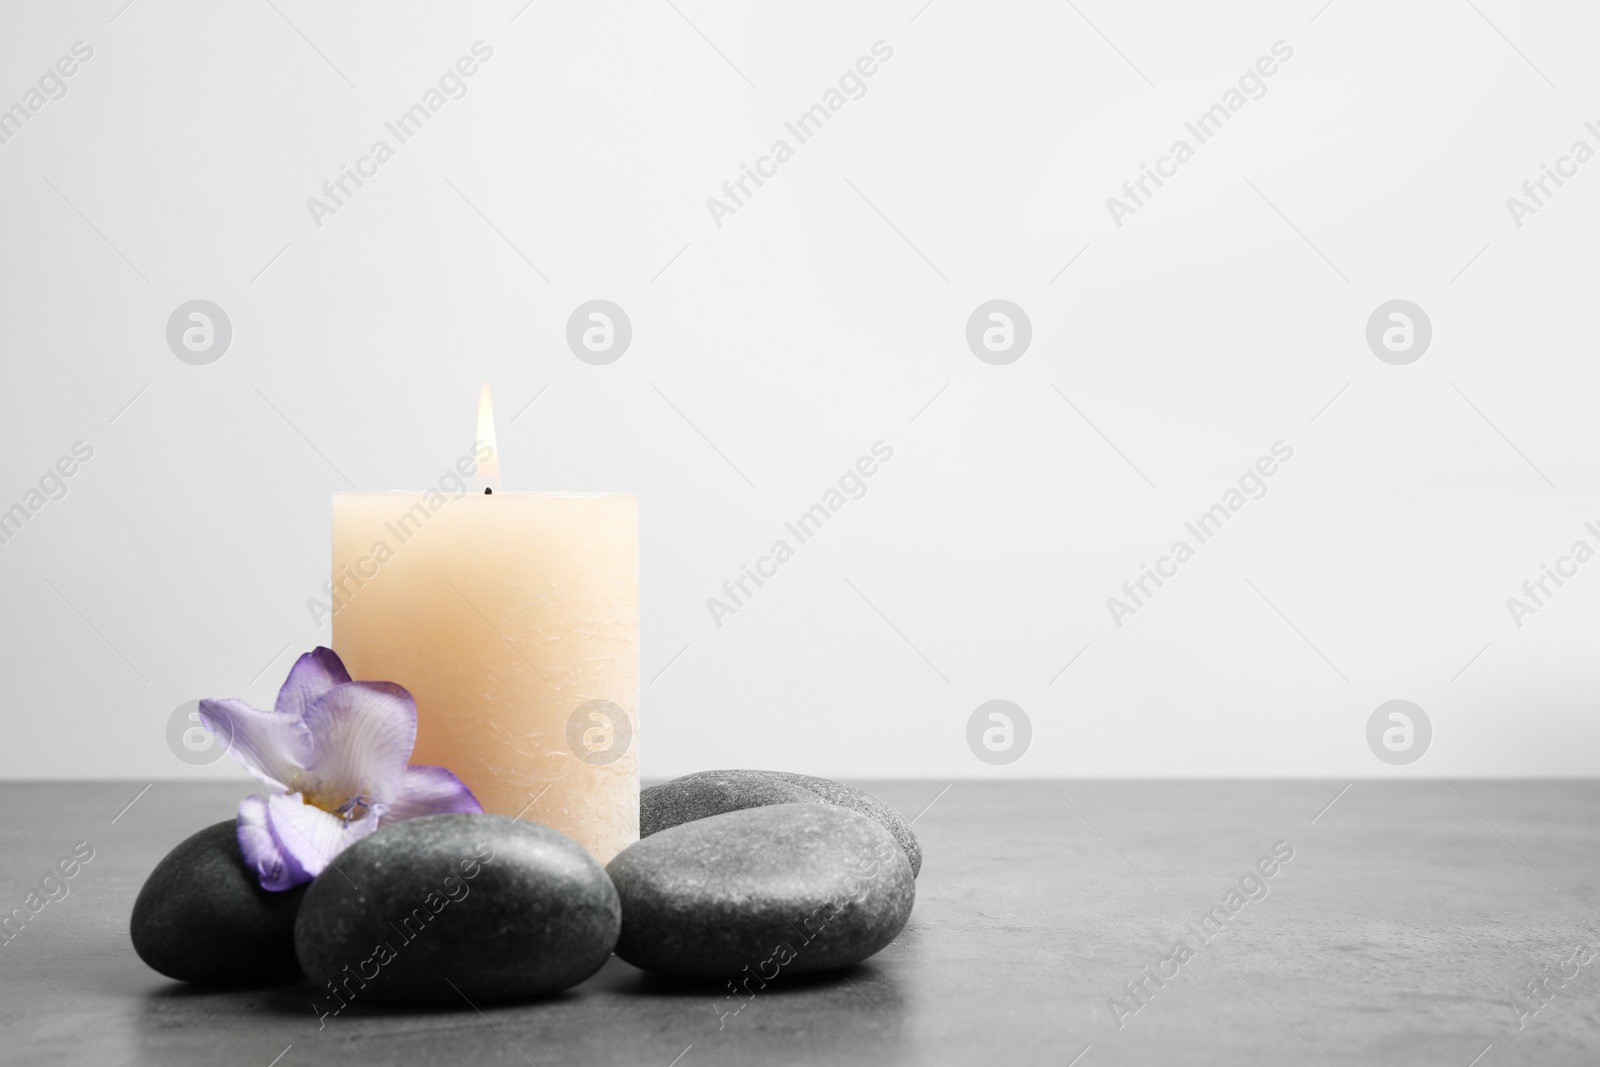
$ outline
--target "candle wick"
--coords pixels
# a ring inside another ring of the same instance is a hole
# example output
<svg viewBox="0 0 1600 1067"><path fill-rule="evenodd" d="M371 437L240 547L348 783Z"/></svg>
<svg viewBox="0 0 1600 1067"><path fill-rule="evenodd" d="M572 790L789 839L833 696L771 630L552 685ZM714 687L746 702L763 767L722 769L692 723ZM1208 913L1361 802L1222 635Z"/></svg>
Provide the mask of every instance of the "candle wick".
<svg viewBox="0 0 1600 1067"><path fill-rule="evenodd" d="M485 487L484 491L484 495L492 495L493 490L489 487Z"/></svg>

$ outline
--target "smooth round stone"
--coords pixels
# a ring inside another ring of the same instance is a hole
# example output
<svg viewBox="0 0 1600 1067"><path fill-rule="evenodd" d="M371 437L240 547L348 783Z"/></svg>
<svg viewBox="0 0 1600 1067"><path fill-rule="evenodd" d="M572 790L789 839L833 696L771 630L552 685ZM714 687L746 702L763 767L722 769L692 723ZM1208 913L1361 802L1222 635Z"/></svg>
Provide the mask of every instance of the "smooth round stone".
<svg viewBox="0 0 1600 1067"><path fill-rule="evenodd" d="M876 820L893 835L906 854L914 876L919 875L922 858L918 840L904 816L875 795L829 779L787 772L739 769L697 772L641 791L641 837L647 837L660 830L717 814L772 804L821 801L857 811Z"/></svg>
<svg viewBox="0 0 1600 1067"><path fill-rule="evenodd" d="M323 997L317 1011L333 1012L350 1002L464 1004L535 997L570 987L594 974L608 960L622 924L618 896L603 868L580 844L550 828L504 816L448 813L399 822L351 845L313 882L305 896L293 935L300 963Z"/></svg>
<svg viewBox="0 0 1600 1067"><path fill-rule="evenodd" d="M891 943L907 922L915 899L915 880L905 854L891 834L872 818L838 806L814 801L756 807L700 819L657 832L624 850L606 867L622 900L623 924L616 955L642 969L670 975L770 981L777 975L826 971L861 962Z"/></svg>
<svg viewBox="0 0 1600 1067"><path fill-rule="evenodd" d="M210 825L182 842L157 864L136 898L129 930L135 951L147 965L166 976L181 981L210 984L268 984L295 980L301 973L294 949L294 924L305 888L273 893L262 889L255 873L245 865L238 843L235 820Z"/></svg>
<svg viewBox="0 0 1600 1067"><path fill-rule="evenodd" d="M780 779L814 791L826 802L851 809L874 819L888 830L905 852L914 877L919 875L922 858L919 841L912 830L909 821L897 810L875 795L860 789L825 778L786 772L769 772Z"/></svg>
<svg viewBox="0 0 1600 1067"><path fill-rule="evenodd" d="M701 772L643 789L640 795L640 837L644 838L681 824L748 808L793 803L824 803L822 797L812 790L781 780L769 772L730 770Z"/></svg>

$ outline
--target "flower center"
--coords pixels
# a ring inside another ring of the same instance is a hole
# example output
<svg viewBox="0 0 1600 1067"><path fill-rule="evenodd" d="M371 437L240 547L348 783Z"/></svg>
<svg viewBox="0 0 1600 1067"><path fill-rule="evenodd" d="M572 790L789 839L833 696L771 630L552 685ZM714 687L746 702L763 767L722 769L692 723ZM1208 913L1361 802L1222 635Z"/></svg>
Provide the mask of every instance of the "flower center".
<svg viewBox="0 0 1600 1067"><path fill-rule="evenodd" d="M366 815L370 806L370 798L363 793L349 798L333 812L347 822L358 820Z"/></svg>
<svg viewBox="0 0 1600 1067"><path fill-rule="evenodd" d="M364 789L340 801L337 794L330 795L325 792L308 792L302 794L303 802L335 815L347 823L361 819L368 813L371 805L370 796Z"/></svg>

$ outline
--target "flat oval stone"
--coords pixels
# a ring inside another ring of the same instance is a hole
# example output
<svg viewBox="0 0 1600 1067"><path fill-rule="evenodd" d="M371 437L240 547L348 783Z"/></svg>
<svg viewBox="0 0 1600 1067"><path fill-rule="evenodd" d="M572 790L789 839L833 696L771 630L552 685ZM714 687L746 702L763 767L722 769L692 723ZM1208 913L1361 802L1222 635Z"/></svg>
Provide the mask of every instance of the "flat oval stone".
<svg viewBox="0 0 1600 1067"><path fill-rule="evenodd" d="M772 804L821 801L854 810L875 819L893 835L906 854L914 877L919 875L922 857L918 840L904 816L875 795L829 779L787 772L739 769L697 772L641 791L641 837L647 837L660 830L717 814Z"/></svg>
<svg viewBox="0 0 1600 1067"><path fill-rule="evenodd" d="M183 841L158 863L136 898L130 923L130 935L137 954L147 965L169 978L203 984L270 984L296 980L301 972L294 950L294 925L305 887L283 892L263 891L254 872L245 865L237 840L236 822L231 820L209 826Z"/></svg>
<svg viewBox="0 0 1600 1067"><path fill-rule="evenodd" d="M900 812L875 795L863 790L825 778L786 772L769 772L774 776L784 781L812 790L826 802L851 809L874 819L886 828L905 851L914 877L920 874L922 858L919 841L912 830L910 824Z"/></svg>
<svg viewBox="0 0 1600 1067"><path fill-rule="evenodd" d="M447 814L401 821L351 845L308 888L293 934L300 965L318 988L318 1013L337 1013L348 1002L463 1004L534 997L570 987L594 974L608 960L622 924L618 896L603 868L580 844L548 827L501 815Z"/></svg>
<svg viewBox="0 0 1600 1067"><path fill-rule="evenodd" d="M757 982L771 981L778 973L797 974L838 969L864 960L891 943L909 919L915 896L915 880L905 854L889 831L868 816L828 803L806 802L756 807L707 817L657 832L622 851L607 867L622 902L622 931L615 953L634 966L663 974L700 977L754 976Z"/></svg>
<svg viewBox="0 0 1600 1067"><path fill-rule="evenodd" d="M678 825L720 814L757 807L791 803L823 803L822 798L812 790L778 779L769 772L729 770L701 772L643 789L640 795L640 837L644 838Z"/></svg>

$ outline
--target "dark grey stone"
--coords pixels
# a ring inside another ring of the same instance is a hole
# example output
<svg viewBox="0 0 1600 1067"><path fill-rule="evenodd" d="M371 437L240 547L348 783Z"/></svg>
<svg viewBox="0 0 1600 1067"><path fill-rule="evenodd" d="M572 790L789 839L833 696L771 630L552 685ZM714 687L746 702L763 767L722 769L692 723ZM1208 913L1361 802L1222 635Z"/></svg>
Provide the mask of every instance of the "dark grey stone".
<svg viewBox="0 0 1600 1067"><path fill-rule="evenodd" d="M647 837L663 829L716 814L773 804L821 801L855 810L876 820L891 833L906 853L914 877L920 874L922 857L919 842L904 816L875 795L828 779L789 772L739 769L696 772L641 791L641 837Z"/></svg>
<svg viewBox="0 0 1600 1067"><path fill-rule="evenodd" d="M618 896L603 868L580 844L550 828L503 816L447 813L399 822L352 845L308 888L295 929L295 945L301 964L319 990L318 1012L337 1012L348 1002L472 1004L533 997L567 988L593 975L611 955L621 924Z"/></svg>
<svg viewBox="0 0 1600 1067"><path fill-rule="evenodd" d="M261 890L256 874L245 865L237 840L236 822L229 820L211 825L183 841L160 861L145 882L135 902L130 923L130 935L136 952L147 965L165 976L182 981L207 984L270 984L296 980L301 972L294 951L294 925L305 887L283 892Z"/></svg>
<svg viewBox="0 0 1600 1067"><path fill-rule="evenodd" d="M851 809L874 819L886 828L905 851L914 877L920 874L922 858L919 842L906 818L897 810L872 793L825 778L786 772L770 772L777 778L816 792L824 801Z"/></svg>
<svg viewBox="0 0 1600 1067"><path fill-rule="evenodd" d="M768 772L730 770L702 772L643 789L640 795L640 834L643 838L684 823L748 808L790 803L824 803L823 799L814 791L779 779Z"/></svg>
<svg viewBox="0 0 1600 1067"><path fill-rule="evenodd" d="M642 969L679 976L720 977L761 984L778 976L830 970L861 962L891 943L908 920L915 899L915 880L904 852L889 832L871 818L842 807L811 801L757 807L703 818L660 831L623 851L606 867L622 900L623 924L616 955Z"/></svg>

